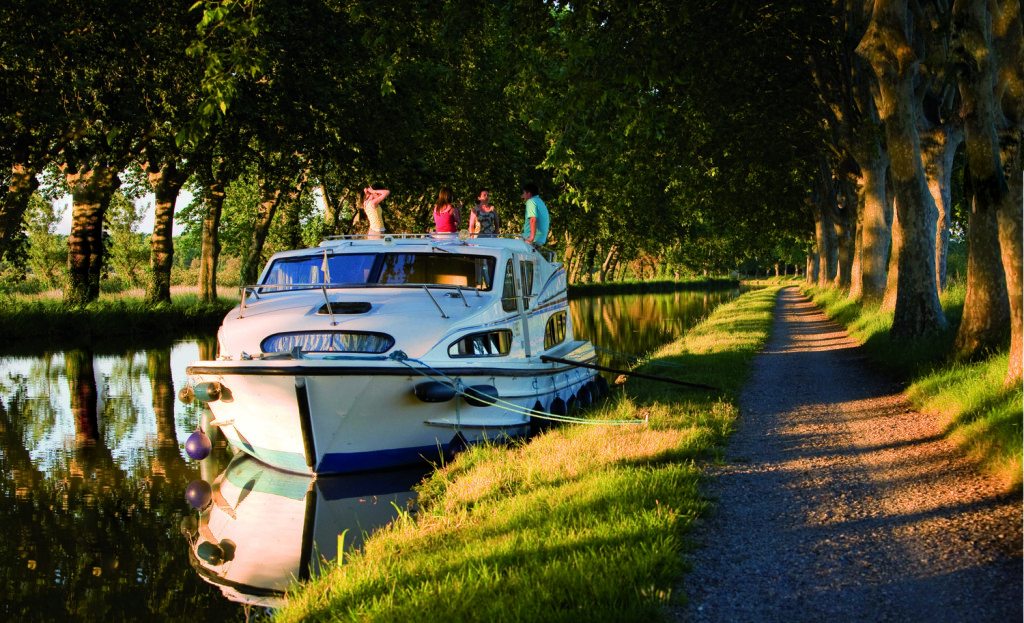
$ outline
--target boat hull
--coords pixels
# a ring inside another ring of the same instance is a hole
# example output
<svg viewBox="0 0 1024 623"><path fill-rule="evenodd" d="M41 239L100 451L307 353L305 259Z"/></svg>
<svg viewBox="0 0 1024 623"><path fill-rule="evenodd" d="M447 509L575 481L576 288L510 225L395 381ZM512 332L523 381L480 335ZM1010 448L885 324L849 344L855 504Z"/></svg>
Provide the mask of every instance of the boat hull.
<svg viewBox="0 0 1024 623"><path fill-rule="evenodd" d="M452 445L527 435L531 424L531 410L556 412L571 404L584 386L593 387L594 372L579 367L546 365L441 369L390 361L368 364L324 360L266 361L198 361L187 369L193 384L219 383L222 394L208 403L216 425L234 447L276 468L299 473L332 474L381 469L440 459ZM434 388L482 389L476 400L458 394L446 400L443 391L431 395L416 386L429 383ZM577 352L575 361L592 362L594 350L588 343ZM496 394L497 402L487 398Z"/></svg>

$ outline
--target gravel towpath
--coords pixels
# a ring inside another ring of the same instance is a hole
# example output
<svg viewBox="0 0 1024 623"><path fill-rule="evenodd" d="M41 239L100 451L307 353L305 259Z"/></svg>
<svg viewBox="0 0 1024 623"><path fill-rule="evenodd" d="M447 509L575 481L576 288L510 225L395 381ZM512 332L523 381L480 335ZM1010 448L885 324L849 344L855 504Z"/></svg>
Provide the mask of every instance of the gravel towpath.
<svg viewBox="0 0 1024 623"><path fill-rule="evenodd" d="M1024 569L1022 565L1022 495L1006 493L1001 483L980 473L943 437L938 419L913 411L896 384L872 372L855 342L794 287L780 292L771 340L754 361L751 378L741 397L742 418L726 449L726 465L709 465L708 495L715 503L715 512L697 528L695 536L702 548L688 557L694 568L680 588L689 598L671 614L680 622L780 622L825 621L1020 622L1024 616Z"/></svg>

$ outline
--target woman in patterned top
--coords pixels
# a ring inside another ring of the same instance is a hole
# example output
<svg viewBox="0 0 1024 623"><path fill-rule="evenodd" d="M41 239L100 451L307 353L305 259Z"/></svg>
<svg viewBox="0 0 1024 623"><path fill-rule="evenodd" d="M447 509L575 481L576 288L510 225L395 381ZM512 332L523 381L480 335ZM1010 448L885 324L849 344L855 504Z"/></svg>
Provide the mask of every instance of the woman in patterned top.
<svg viewBox="0 0 1024 623"><path fill-rule="evenodd" d="M470 216L469 227L469 231L480 237L497 237L500 232L500 222L496 209L489 203L489 190L485 188L481 192L479 198L480 203L473 207Z"/></svg>

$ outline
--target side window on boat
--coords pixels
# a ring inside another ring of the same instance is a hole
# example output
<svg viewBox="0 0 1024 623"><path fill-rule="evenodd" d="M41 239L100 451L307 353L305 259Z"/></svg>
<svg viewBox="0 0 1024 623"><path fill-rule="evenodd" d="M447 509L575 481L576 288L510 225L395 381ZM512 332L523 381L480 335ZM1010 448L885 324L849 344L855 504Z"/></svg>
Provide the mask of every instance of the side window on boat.
<svg viewBox="0 0 1024 623"><path fill-rule="evenodd" d="M388 253L384 255L379 281L380 284L442 285L458 286L482 290L492 290L495 258L483 256L471 256L451 254L397 253Z"/></svg>
<svg viewBox="0 0 1024 623"><path fill-rule="evenodd" d="M517 311L515 286L515 277L513 260L509 259L507 263L505 271L502 295L502 309L507 312L513 312Z"/></svg>
<svg viewBox="0 0 1024 623"><path fill-rule="evenodd" d="M376 254L326 254L318 254L310 256L278 259L272 264L260 285L292 286L297 287L324 284L366 284L373 271ZM267 292L289 290L294 288L266 288Z"/></svg>
<svg viewBox="0 0 1024 623"><path fill-rule="evenodd" d="M301 352L310 353L384 353L394 345L394 340L391 336L381 333L334 331L312 331L275 334L263 340L261 350L266 354L291 352L296 346Z"/></svg>
<svg viewBox="0 0 1024 623"><path fill-rule="evenodd" d="M565 311L561 311L552 315L548 320L545 330L544 348L549 349L565 341L566 333L566 317L567 315Z"/></svg>
<svg viewBox="0 0 1024 623"><path fill-rule="evenodd" d="M449 346L448 352L450 357L490 357L507 355L510 350L512 341L512 333L508 330L499 330L473 334L463 337Z"/></svg>

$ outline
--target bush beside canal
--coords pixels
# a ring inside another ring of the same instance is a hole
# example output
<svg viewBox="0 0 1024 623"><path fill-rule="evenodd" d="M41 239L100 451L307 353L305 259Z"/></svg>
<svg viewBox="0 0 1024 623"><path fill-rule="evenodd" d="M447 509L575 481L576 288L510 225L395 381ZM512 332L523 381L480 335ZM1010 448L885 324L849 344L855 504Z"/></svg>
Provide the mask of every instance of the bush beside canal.
<svg viewBox="0 0 1024 623"><path fill-rule="evenodd" d="M966 286L962 280L952 280L940 298L951 327L948 331L911 342L890 340L889 335L894 313L882 311L878 305L864 305L849 298L841 291L803 286L804 291L833 318L848 328L853 337L863 344L867 353L879 368L907 383L906 393L912 403L928 417L942 418L947 436L955 442L985 469L1000 476L1010 490L1020 490L1022 485L1022 455L1024 451L1024 436L1022 432L1022 386L1004 387L1003 382L1008 364L1009 334L1003 347L976 361L962 361L950 355L964 305Z"/></svg>
<svg viewBox="0 0 1024 623"><path fill-rule="evenodd" d="M768 336L777 287L748 293L721 307L687 335L655 354L642 372L720 387L721 391L695 390L635 378L614 387L610 399L586 413L589 419L630 422L622 425L577 424L551 429L533 439L508 446L475 446L435 472L419 486L419 506L367 540L360 551L345 553L344 562L319 579L299 588L276 617L280 621L357 619L379 621L436 620L470 621L648 620L672 598L670 591L684 571L679 553L689 548L686 531L709 507L697 488L702 474L694 461L713 457L737 418L736 398L747 376L748 365Z"/></svg>

